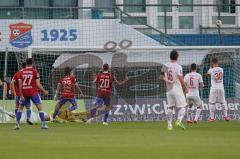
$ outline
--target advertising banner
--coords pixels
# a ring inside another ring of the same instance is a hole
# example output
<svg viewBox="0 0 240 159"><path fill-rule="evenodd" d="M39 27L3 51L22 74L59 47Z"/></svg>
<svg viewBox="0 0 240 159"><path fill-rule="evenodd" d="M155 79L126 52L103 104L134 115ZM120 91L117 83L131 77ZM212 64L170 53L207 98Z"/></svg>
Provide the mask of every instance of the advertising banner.
<svg viewBox="0 0 240 159"><path fill-rule="evenodd" d="M106 42L110 41L114 41L119 42L122 40L127 39L132 41L134 46L157 46L160 44L158 42L150 38L135 30L129 26L122 24L117 20L111 20L107 19L103 20L91 20L93 19L85 20L81 20L76 20L0 20L0 51L4 51L7 46L10 50L21 49L26 50L30 46L75 46L84 47L101 46L103 47Z"/></svg>
<svg viewBox="0 0 240 159"><path fill-rule="evenodd" d="M166 120L167 103L165 99L137 99L136 104L132 105L128 104L121 99L116 105L113 105L113 109L110 113L109 121L115 122L138 121L162 121ZM233 98L231 99L227 99L227 106L229 115L232 120L240 120L240 99ZM89 100L78 100L79 107L76 112L85 112L86 110L90 110L93 106L94 99ZM209 104L207 99L203 99L203 105L202 110L199 121L200 120L206 121L209 117ZM43 101L44 106L44 110L46 114L50 114L54 109L55 101L48 100ZM218 120L223 120L223 116L221 104L217 103L216 106L216 111L215 118ZM8 99L7 103L5 100L5 108L10 112L14 112L14 101ZM32 115L31 119L35 122L39 122L40 121L37 110L36 110L35 106L32 106ZM5 114L6 122L14 122L14 120L6 115ZM102 115L96 119L99 123L102 119ZM25 122L25 114L23 114L22 122ZM195 108L193 106L193 113L195 112ZM0 118L3 116L0 114ZM174 110L177 112L177 109Z"/></svg>

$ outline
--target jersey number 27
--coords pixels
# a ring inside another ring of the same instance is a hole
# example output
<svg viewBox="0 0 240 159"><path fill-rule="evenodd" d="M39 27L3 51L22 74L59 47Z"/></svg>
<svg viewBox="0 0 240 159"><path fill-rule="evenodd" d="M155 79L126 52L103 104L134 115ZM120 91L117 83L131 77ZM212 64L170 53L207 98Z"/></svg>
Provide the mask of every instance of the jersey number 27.
<svg viewBox="0 0 240 159"><path fill-rule="evenodd" d="M25 75L23 75L23 86L30 86L32 81L33 75L29 74Z"/></svg>

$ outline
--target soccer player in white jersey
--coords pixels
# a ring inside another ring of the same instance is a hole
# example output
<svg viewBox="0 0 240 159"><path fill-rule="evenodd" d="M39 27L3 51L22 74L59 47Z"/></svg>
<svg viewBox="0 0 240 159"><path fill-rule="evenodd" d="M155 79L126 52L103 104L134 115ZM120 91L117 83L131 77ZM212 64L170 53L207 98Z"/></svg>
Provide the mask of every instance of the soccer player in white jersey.
<svg viewBox="0 0 240 159"><path fill-rule="evenodd" d="M184 131L185 127L182 121L183 119L186 111L186 107L187 105L184 93L188 93L188 89L185 84L184 81L182 71L182 66L180 66L177 62L178 57L178 53L176 50L172 50L170 54L170 62L167 63L163 65L161 72L160 79L165 81L166 82L167 90L167 99L168 105L167 112L167 116L168 130L172 130L173 128L172 126L173 112L174 105L175 106L179 109L178 112L177 120L175 123L175 125L183 129Z"/></svg>
<svg viewBox="0 0 240 159"><path fill-rule="evenodd" d="M188 88L189 92L186 95L188 105L187 116L187 123L192 124L193 122L191 118L191 110L193 105L196 106L197 109L196 112L194 119L194 123L197 123L199 117L201 113L202 106L202 102L199 95L199 86L203 88L204 86L203 80L201 75L198 73L197 72L197 65L194 63L192 63L191 66L191 72L185 75L184 80L185 83Z"/></svg>
<svg viewBox="0 0 240 159"><path fill-rule="evenodd" d="M227 110L227 104L225 98L225 94L223 80L223 70L222 68L218 66L218 60L217 58L213 58L212 61L212 68L209 69L207 73L207 74L211 76L211 84L209 100L210 116L211 117L207 120L210 122L214 122L215 120L214 114L215 112L216 106L216 102L219 102L222 106L223 114L225 122L226 121L230 121L230 118L228 117Z"/></svg>

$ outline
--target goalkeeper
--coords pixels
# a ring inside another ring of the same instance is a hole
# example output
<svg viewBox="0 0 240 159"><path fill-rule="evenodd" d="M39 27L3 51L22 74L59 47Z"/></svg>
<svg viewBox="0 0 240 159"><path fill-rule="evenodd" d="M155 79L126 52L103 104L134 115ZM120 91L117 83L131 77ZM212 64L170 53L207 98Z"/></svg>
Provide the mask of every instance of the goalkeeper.
<svg viewBox="0 0 240 159"><path fill-rule="evenodd" d="M68 110L68 106L65 106L61 107L58 111L58 113L55 118L54 121L59 123L72 122L77 122L81 121L85 123L88 117L89 112L81 112L77 110L71 111ZM52 111L51 113L50 111L50 116L48 115L45 116L45 120L48 121L52 120L52 117L54 113L54 111Z"/></svg>

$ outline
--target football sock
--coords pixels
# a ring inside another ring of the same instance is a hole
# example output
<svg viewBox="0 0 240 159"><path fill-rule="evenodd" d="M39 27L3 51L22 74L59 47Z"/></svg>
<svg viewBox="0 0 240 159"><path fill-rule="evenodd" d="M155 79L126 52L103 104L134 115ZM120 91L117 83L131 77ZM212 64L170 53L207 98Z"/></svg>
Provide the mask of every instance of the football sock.
<svg viewBox="0 0 240 159"><path fill-rule="evenodd" d="M16 108L15 110L15 114L17 117L18 108Z"/></svg>
<svg viewBox="0 0 240 159"><path fill-rule="evenodd" d="M56 109L54 110L53 119L55 119L58 114L59 110L58 112L58 109Z"/></svg>
<svg viewBox="0 0 240 159"><path fill-rule="evenodd" d="M108 122L107 121L109 114L109 110L106 110L105 114L104 115L104 122Z"/></svg>
<svg viewBox="0 0 240 159"><path fill-rule="evenodd" d="M95 117L96 115L97 108L93 108L91 111L91 117Z"/></svg>
<svg viewBox="0 0 240 159"><path fill-rule="evenodd" d="M77 109L77 106L72 106L67 109L70 111L70 112Z"/></svg>
<svg viewBox="0 0 240 159"><path fill-rule="evenodd" d="M191 121L191 108L188 107L187 110L187 120L190 121Z"/></svg>
<svg viewBox="0 0 240 159"><path fill-rule="evenodd" d="M215 104L209 103L210 117L212 119L214 119L215 110L216 108L215 109Z"/></svg>
<svg viewBox="0 0 240 159"><path fill-rule="evenodd" d="M180 121L180 123L183 119L186 111L186 108L184 107L182 108L180 108L178 112L178 121Z"/></svg>
<svg viewBox="0 0 240 159"><path fill-rule="evenodd" d="M228 107L227 109L227 104L225 103L222 104L222 109L224 117L226 117L228 115L227 111Z"/></svg>
<svg viewBox="0 0 240 159"><path fill-rule="evenodd" d="M26 113L27 120L30 120L31 116L31 109L29 108L27 108Z"/></svg>
<svg viewBox="0 0 240 159"><path fill-rule="evenodd" d="M18 111L17 114L16 119L16 121L19 125L22 115L22 111Z"/></svg>
<svg viewBox="0 0 240 159"><path fill-rule="evenodd" d="M45 126L45 119L44 112L43 111L39 111L39 116L41 120L43 126L44 124Z"/></svg>
<svg viewBox="0 0 240 159"><path fill-rule="evenodd" d="M167 120L168 124L172 124L173 113L173 109L168 109L167 112Z"/></svg>
<svg viewBox="0 0 240 159"><path fill-rule="evenodd" d="M193 120L198 121L199 117L201 113L201 108L197 108L195 116L195 119Z"/></svg>

